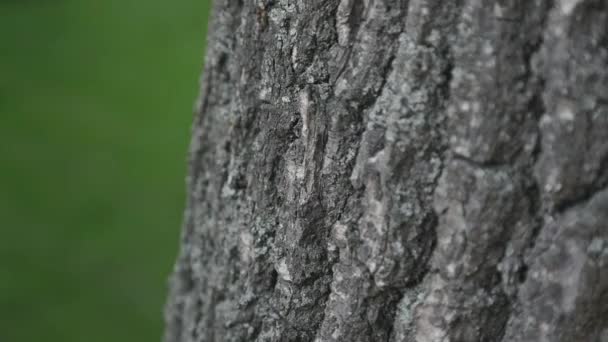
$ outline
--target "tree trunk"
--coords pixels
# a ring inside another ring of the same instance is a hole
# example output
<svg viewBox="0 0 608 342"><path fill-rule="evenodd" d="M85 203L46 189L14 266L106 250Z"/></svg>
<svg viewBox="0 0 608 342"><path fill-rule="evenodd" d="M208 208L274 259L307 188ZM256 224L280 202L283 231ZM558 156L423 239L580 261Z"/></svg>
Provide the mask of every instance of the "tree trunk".
<svg viewBox="0 0 608 342"><path fill-rule="evenodd" d="M188 185L189 195L181 244L166 312L166 341L386 341L449 342L489 341L608 342L608 43L608 0L274 0L258 1L216 0L202 84L201 101L193 128Z"/></svg>

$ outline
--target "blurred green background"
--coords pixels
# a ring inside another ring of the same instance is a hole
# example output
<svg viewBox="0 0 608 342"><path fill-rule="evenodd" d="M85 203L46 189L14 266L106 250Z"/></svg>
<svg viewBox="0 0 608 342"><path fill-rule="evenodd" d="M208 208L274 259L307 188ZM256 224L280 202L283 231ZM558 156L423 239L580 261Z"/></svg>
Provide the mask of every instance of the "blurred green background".
<svg viewBox="0 0 608 342"><path fill-rule="evenodd" d="M192 112L202 65L209 0L162 1L158 0L0 0L0 342L59 341L63 342L160 341L162 333L162 308L165 302L167 278L176 255L185 195L186 156Z"/></svg>

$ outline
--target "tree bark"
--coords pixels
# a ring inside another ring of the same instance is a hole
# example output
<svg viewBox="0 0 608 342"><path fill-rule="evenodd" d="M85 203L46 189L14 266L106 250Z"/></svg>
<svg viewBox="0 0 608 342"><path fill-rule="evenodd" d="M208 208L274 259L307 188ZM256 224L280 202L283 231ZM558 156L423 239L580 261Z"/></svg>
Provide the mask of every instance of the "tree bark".
<svg viewBox="0 0 608 342"><path fill-rule="evenodd" d="M608 0L274 0L257 1L215 0L198 114L193 126L188 184L189 195L181 243L166 311L166 341L385 341L450 342L489 341L608 342L608 43Z"/></svg>

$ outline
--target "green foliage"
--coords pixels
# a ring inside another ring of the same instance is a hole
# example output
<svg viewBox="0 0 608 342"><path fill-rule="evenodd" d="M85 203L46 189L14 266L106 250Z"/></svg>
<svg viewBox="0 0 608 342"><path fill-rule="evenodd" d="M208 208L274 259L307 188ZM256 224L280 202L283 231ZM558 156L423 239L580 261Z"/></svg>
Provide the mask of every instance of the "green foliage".
<svg viewBox="0 0 608 342"><path fill-rule="evenodd" d="M176 254L185 194L186 155L193 104L196 97L204 47L209 1L67 0L0 1L0 342L51 341L66 342L159 341L162 329L162 309L166 293L166 281Z"/></svg>

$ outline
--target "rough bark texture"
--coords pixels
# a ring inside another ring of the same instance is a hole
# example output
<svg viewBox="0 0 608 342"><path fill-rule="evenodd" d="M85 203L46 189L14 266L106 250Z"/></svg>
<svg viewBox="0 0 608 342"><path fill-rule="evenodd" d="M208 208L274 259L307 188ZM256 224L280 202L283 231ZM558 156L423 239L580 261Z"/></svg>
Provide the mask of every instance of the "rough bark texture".
<svg viewBox="0 0 608 342"><path fill-rule="evenodd" d="M461 341L608 342L608 39L608 0L274 0L216 0L202 84L201 101L193 129L188 187L189 197L181 243L166 313L166 342L215 341Z"/></svg>

